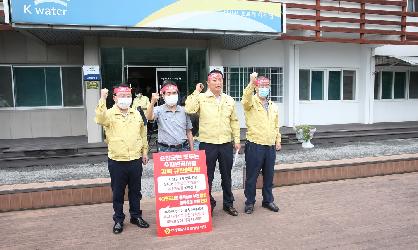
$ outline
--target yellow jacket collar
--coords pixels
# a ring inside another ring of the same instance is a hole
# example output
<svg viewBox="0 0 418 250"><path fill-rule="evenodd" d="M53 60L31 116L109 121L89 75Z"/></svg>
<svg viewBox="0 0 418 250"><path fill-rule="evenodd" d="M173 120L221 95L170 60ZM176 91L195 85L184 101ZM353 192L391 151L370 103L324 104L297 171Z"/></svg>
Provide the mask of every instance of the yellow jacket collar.
<svg viewBox="0 0 418 250"><path fill-rule="evenodd" d="M211 96L216 97L213 92L212 92L208 89L205 93L206 96L209 97ZM221 92L221 96L220 94L221 97L225 94Z"/></svg>

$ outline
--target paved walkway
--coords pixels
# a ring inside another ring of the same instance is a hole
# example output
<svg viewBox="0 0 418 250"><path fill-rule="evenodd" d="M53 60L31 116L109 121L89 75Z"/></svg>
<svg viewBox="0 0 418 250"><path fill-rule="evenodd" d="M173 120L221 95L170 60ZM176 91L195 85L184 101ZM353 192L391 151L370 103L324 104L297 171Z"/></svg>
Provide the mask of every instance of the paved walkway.
<svg viewBox="0 0 418 250"><path fill-rule="evenodd" d="M406 174L284 187L273 190L281 209L280 213L274 213L261 208L259 202L253 215L240 214L237 218L227 215L217 206L214 215L214 230L210 233L162 238L156 237L155 212L155 204L153 199L147 197L142 203L146 218L151 224L150 229L140 229L127 223L124 232L120 235L113 235L111 231L112 223L111 219L112 209L111 204L90 205L4 213L0 213L0 221L1 249L213 249L240 249L244 248L259 249L418 249L418 173ZM243 199L242 190L235 191L237 209L243 211ZM221 194L217 192L216 197L219 202Z"/></svg>

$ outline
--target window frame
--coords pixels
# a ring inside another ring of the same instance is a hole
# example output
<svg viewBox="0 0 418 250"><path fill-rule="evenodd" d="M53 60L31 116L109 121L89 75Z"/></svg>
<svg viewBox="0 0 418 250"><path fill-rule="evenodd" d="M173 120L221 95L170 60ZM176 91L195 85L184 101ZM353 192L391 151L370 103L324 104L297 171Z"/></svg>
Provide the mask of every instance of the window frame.
<svg viewBox="0 0 418 250"><path fill-rule="evenodd" d="M408 100L418 100L418 97L414 98L411 98L410 95L410 85L411 73L413 72L417 72L418 75L418 69L414 69L412 70L408 70L407 75L406 92L407 90L406 96Z"/></svg>
<svg viewBox="0 0 418 250"><path fill-rule="evenodd" d="M417 12L417 8L416 4L417 4L416 0L408 0L407 3L407 4L406 8L407 12Z"/></svg>
<svg viewBox="0 0 418 250"><path fill-rule="evenodd" d="M358 74L359 70L355 68L313 68L303 67L298 70L309 70L309 100L300 100L298 95L299 102L303 103L307 103L330 102L358 102ZM324 73L323 96L323 100L312 100L312 71L323 71ZM341 72L340 77L340 99L336 100L330 100L328 94L329 96L329 73L333 71L333 72L337 71ZM343 83L344 71L354 71L355 81L354 79L353 86L354 98L351 100L344 100L344 85ZM299 79L298 85L301 83Z"/></svg>
<svg viewBox="0 0 418 250"><path fill-rule="evenodd" d="M374 94L373 96L373 100L376 101L385 101L383 102L392 101L390 102L396 101L417 100L418 100L418 98L410 98L409 96L410 74L412 71L418 72L418 70L400 69L387 69L381 68L376 70L376 72L375 79L377 74L379 75L378 90L378 99L374 98ZM382 90L383 92L382 85L382 72L391 72L392 74L391 91L391 98L387 99L382 99ZM405 81L404 98L395 98L395 76L397 72L400 72L405 73Z"/></svg>
<svg viewBox="0 0 418 250"><path fill-rule="evenodd" d="M9 64L0 64L0 67L9 67L11 71L11 79L12 77L11 81L12 85L11 84L12 89L12 93L13 103L12 102L13 106L11 107L0 107L0 110L14 110L15 108L15 101L14 84L14 76L13 65Z"/></svg>
<svg viewBox="0 0 418 250"><path fill-rule="evenodd" d="M12 80L11 78L12 85L11 85L13 97L13 107L0 107L0 110L46 110L67 109L78 109L85 108L85 94L84 83L83 78L82 65L75 65L71 64L67 65L53 65L55 64L36 65L4 64L0 64L0 67L11 67L11 74ZM16 107L16 103L15 86L16 85L14 68L44 68L44 75L45 73L45 68L49 68L47 67L59 68L60 77L61 97L61 106L34 106L32 107L28 106L20 107ZM75 67L80 68L81 76L80 82L82 91L82 104L77 106L64 106L64 96L63 85L62 72L62 68L66 67Z"/></svg>
<svg viewBox="0 0 418 250"><path fill-rule="evenodd" d="M268 69L268 73L267 77L271 80L273 76L277 78L277 95L270 95L274 92L272 90L273 86L270 87L270 94L269 98L272 99L272 98L277 99L272 102L280 103L284 103L284 67L280 66L224 66L224 92L234 98L234 100L238 102L241 101L243 92L247 86L248 82L244 82L243 80L246 75L249 80L249 74L250 74L258 69L262 68L263 70ZM238 74L238 96L231 95L230 82L229 84L230 74ZM231 68L237 68L239 72L231 72ZM272 69L277 69L278 73L272 73ZM260 76L265 74L259 72Z"/></svg>

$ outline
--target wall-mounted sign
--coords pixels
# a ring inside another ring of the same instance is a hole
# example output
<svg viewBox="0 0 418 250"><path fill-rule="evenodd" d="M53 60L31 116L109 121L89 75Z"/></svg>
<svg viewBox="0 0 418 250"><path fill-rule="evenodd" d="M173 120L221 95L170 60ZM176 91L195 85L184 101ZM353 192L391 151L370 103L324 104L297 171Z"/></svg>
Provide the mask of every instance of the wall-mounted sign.
<svg viewBox="0 0 418 250"><path fill-rule="evenodd" d="M97 65L86 65L84 66L83 67L83 80L88 81L100 81L101 79L100 71L100 67Z"/></svg>
<svg viewBox="0 0 418 250"><path fill-rule="evenodd" d="M100 82L98 81L85 81L86 87L86 89L99 89Z"/></svg>
<svg viewBox="0 0 418 250"><path fill-rule="evenodd" d="M215 31L238 31L264 33L283 33L283 3L273 2L238 0L160 0L156 1L134 0L113 1L89 0L10 0L11 18L12 23L19 23L63 25L98 26L137 27L155 29L165 28L170 29L181 29Z"/></svg>
<svg viewBox="0 0 418 250"><path fill-rule="evenodd" d="M208 188L206 161L204 151L185 151L187 152L164 153L153 153L154 165L155 194L156 202L157 235L161 237L187 234L203 232L208 232L212 230L212 218L210 212L210 200Z"/></svg>

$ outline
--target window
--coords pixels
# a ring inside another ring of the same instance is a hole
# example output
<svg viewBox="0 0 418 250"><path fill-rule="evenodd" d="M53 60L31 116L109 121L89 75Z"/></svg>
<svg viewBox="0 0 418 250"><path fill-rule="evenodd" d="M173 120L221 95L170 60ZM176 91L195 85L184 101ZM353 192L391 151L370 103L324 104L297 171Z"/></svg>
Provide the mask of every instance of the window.
<svg viewBox="0 0 418 250"><path fill-rule="evenodd" d="M229 68L229 69L225 71L225 77L224 88L225 92L232 96L233 97L237 100L240 100L241 95L240 86L240 68Z"/></svg>
<svg viewBox="0 0 418 250"><path fill-rule="evenodd" d="M356 80L356 71L352 70L343 70L343 100L355 100Z"/></svg>
<svg viewBox="0 0 418 250"><path fill-rule="evenodd" d="M418 98L418 71L412 71L410 72L409 85L409 98Z"/></svg>
<svg viewBox="0 0 418 250"><path fill-rule="evenodd" d="M46 98L45 73L44 68L39 67L37 68L14 68L15 85L14 90L16 102L16 107L46 106Z"/></svg>
<svg viewBox="0 0 418 250"><path fill-rule="evenodd" d="M258 72L258 76L265 76L269 78L271 83L271 92L270 97L272 101L283 102L283 69L278 67L225 67L224 72L225 76L224 88L224 92L232 96L237 101L241 100L244 88L246 87L249 81L249 75L253 72Z"/></svg>
<svg viewBox="0 0 418 250"><path fill-rule="evenodd" d="M406 72L395 72L394 87L394 99L403 99L405 98L406 82Z"/></svg>
<svg viewBox="0 0 418 250"><path fill-rule="evenodd" d="M82 78L81 71L81 67L62 67L58 66L46 67L6 66L0 66L0 107L44 107L83 106Z"/></svg>
<svg viewBox="0 0 418 250"><path fill-rule="evenodd" d="M0 66L0 108L10 107L14 107L13 100L12 77L12 70L11 66Z"/></svg>
<svg viewBox="0 0 418 250"><path fill-rule="evenodd" d="M299 73L299 99L302 100L309 100L310 92L310 70L300 70Z"/></svg>
<svg viewBox="0 0 418 250"><path fill-rule="evenodd" d="M380 78L381 74L378 72L375 73L374 90L374 99L380 99Z"/></svg>
<svg viewBox="0 0 418 250"><path fill-rule="evenodd" d="M204 82L207 78L206 56L206 50L204 49L188 49L188 78L189 82L188 87L188 91L184 94L189 94L193 92L195 89L196 84L200 82Z"/></svg>
<svg viewBox="0 0 418 250"><path fill-rule="evenodd" d="M122 59L122 48L101 48L101 62L102 82L102 86L108 89L111 89L122 82L122 70L123 66Z"/></svg>
<svg viewBox="0 0 418 250"><path fill-rule="evenodd" d="M399 71L395 72L389 71L382 71L376 73L375 78L375 93L374 97L376 100L381 99L407 99L407 72L403 72ZM409 86L410 91L414 92L416 88L413 85L411 89L411 84L414 85L414 81L412 71L409 77L411 77L410 82L410 88Z"/></svg>
<svg viewBox="0 0 418 250"><path fill-rule="evenodd" d="M417 12L418 8L418 0L408 0L408 4L407 6L408 12Z"/></svg>
<svg viewBox="0 0 418 250"><path fill-rule="evenodd" d="M82 88L79 87L82 80L82 71L80 67L62 67L62 78L63 98L64 106L68 107L69 106L79 106L83 105L83 97Z"/></svg>
<svg viewBox="0 0 418 250"><path fill-rule="evenodd" d="M341 95L341 71L329 71L328 88L328 100L340 100L341 98L340 93Z"/></svg>
<svg viewBox="0 0 418 250"><path fill-rule="evenodd" d="M46 92L46 106L62 106L62 94L60 74L60 68L56 67L52 68L52 67L48 68L45 68L45 82L46 88L45 86Z"/></svg>
<svg viewBox="0 0 418 250"><path fill-rule="evenodd" d="M356 78L356 70L335 70L331 69L327 70L318 70L300 69L299 74L299 100L355 100Z"/></svg>
<svg viewBox="0 0 418 250"><path fill-rule="evenodd" d="M392 99L392 86L393 76L393 72L382 72L382 94L381 99Z"/></svg>
<svg viewBox="0 0 418 250"><path fill-rule="evenodd" d="M322 71L312 71L311 80L311 100L323 100L324 96L323 94L324 90L324 72Z"/></svg>

